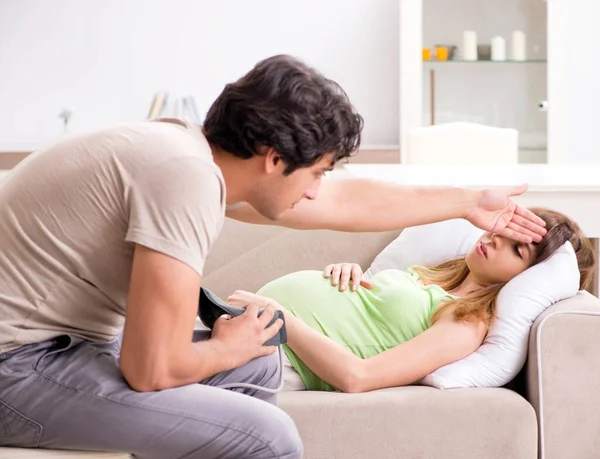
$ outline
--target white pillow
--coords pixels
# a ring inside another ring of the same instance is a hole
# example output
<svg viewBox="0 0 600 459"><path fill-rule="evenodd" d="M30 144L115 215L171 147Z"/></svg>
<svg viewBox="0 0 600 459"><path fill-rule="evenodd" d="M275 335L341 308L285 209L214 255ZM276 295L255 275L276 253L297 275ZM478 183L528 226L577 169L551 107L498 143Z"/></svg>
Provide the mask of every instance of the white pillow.
<svg viewBox="0 0 600 459"><path fill-rule="evenodd" d="M556 302L574 296L579 290L580 275L574 250L571 243L567 242L548 259L528 269L510 281L500 292L496 307L497 319L493 320L484 342L475 352L460 360L440 368L424 378L420 383L443 389L463 387L500 387L511 381L518 373L525 363L531 326L540 313ZM433 266L456 257L466 255L483 232L465 220L450 220L443 222L408 228L377 256L366 274L367 278L384 269L405 269L413 265Z"/></svg>
<svg viewBox="0 0 600 459"><path fill-rule="evenodd" d="M414 265L420 265L430 267L435 266L441 263L467 254L484 231L476 227L463 219L455 219L437 223L407 228L377 256L365 274L367 278L386 269L405 269Z"/></svg>

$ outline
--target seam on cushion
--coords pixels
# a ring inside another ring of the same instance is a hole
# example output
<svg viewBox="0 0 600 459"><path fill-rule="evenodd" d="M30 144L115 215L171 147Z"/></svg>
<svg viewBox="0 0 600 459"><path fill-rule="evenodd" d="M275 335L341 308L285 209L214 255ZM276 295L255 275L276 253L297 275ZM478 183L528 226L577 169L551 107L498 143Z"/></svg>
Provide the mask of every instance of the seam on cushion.
<svg viewBox="0 0 600 459"><path fill-rule="evenodd" d="M542 377L541 340L545 324L550 318L561 315L577 315L600 316L600 312L582 311L558 311L550 314L542 320L538 328L538 332L536 337L537 353L538 387L539 420L540 442L540 446L539 451L540 455L540 459L545 459L545 447L544 414Z"/></svg>
<svg viewBox="0 0 600 459"><path fill-rule="evenodd" d="M204 280L209 280L210 277L229 267L229 265L236 263L240 260L239 259L245 256L251 252L258 249L267 244L271 243L289 233L293 229L284 229L284 231L272 238L268 239L257 245L253 245L250 249L245 251L237 257L229 261L216 269L209 274L205 276Z"/></svg>
<svg viewBox="0 0 600 459"><path fill-rule="evenodd" d="M252 246L250 249L244 252L234 259L217 268L205 277L205 280L221 271L225 269L230 265L238 262L240 258L244 257L251 252L259 249L265 245L273 242L280 238L285 236L292 231L312 231L310 230L299 230L292 228L284 228L284 230L273 237L273 238L265 240L257 245ZM398 237L400 233L397 233L391 241L386 244L383 248L379 249L379 254ZM371 266L374 260L374 259L370 261ZM314 231L324 231L322 230L311 230ZM365 273L370 268L366 268Z"/></svg>

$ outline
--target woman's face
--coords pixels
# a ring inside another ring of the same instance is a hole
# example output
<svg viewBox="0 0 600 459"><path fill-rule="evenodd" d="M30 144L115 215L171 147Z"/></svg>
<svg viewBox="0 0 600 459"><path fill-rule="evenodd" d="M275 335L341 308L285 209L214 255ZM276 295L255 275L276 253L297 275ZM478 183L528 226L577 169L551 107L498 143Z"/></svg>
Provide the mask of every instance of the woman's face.
<svg viewBox="0 0 600 459"><path fill-rule="evenodd" d="M525 270L533 264L535 260L535 248L533 244L527 244L519 242L500 236L489 233L485 233L478 241L470 252L466 255L466 262L472 276L479 285L486 286L494 284L507 282Z"/></svg>

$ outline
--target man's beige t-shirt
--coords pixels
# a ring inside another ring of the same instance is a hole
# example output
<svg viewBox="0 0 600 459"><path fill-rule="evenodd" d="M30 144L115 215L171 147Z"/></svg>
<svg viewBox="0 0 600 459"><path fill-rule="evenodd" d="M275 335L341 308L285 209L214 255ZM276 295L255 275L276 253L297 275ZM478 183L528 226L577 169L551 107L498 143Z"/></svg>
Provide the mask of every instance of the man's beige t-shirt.
<svg viewBox="0 0 600 459"><path fill-rule="evenodd" d="M171 120L141 122L121 125L67 139L26 159L0 183L0 353L66 333L92 340L109 340L119 334L124 324L134 247L139 244L168 255L185 263L202 275L205 258L223 226L226 196L224 181L220 170L214 163L209 145L197 125Z"/></svg>

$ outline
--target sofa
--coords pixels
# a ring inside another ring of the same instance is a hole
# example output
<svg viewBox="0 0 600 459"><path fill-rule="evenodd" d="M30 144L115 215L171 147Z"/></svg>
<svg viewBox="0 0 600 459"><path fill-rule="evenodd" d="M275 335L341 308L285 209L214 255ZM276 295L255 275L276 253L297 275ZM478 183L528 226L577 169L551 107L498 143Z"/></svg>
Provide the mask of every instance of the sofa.
<svg viewBox="0 0 600 459"><path fill-rule="evenodd" d="M502 388L471 388L443 390L422 386L412 386L381 390L360 394L301 392L285 392L279 395L279 406L290 414L297 424L304 442L306 459L538 459L599 459L600 452L600 300L587 292L581 292L573 298L553 304L535 321L530 337L528 362L516 379ZM357 262L366 270L374 259L399 233L345 233L326 231L299 231L275 227L250 225L228 220L207 262L204 284L224 298L236 289L255 291L267 282L284 274L304 269L321 269L333 262Z"/></svg>
<svg viewBox="0 0 600 459"><path fill-rule="evenodd" d="M295 420L304 442L306 459L595 459L600 457L600 309L600 300L585 291L573 297L555 304L538 317L531 331L527 365L515 379L503 388L471 388L443 390L417 385L356 394L310 392L284 392L279 395L279 405ZM236 289L255 291L267 282L281 275L303 269L322 269L326 264L343 261L358 262L366 270L376 255L397 236L398 232L372 233L345 233L325 231L300 231L268 226L256 226L228 220L206 263L203 284L224 298ZM123 459L130 457L126 454L68 453L0 448L0 459L56 458Z"/></svg>

